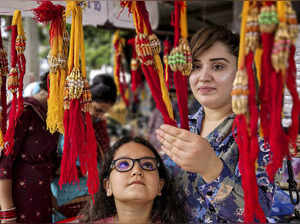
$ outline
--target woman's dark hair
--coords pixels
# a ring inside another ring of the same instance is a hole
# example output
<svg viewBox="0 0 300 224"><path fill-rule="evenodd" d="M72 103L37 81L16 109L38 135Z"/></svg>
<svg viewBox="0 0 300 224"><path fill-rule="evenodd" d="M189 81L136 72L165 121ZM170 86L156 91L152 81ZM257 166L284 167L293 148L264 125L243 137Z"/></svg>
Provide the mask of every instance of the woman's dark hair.
<svg viewBox="0 0 300 224"><path fill-rule="evenodd" d="M176 183L172 180L171 180L167 170L160 156L156 150L148 141L141 137L123 137L115 143L107 153L106 153L103 166L100 172L100 180L102 183L100 186L99 191L96 195L95 199L95 203L93 206L92 204L87 206L82 213L86 220L83 220L90 222L110 217L115 216L117 212L116 210L115 203L113 196L107 198L105 189L103 185L103 180L109 177L111 169L110 168L112 162L115 154L121 146L125 144L130 142L134 142L142 145L148 148L155 156L159 162L160 166L158 167L159 177L165 181L165 183L161 193L163 194L155 198L154 200L151 217L153 223L159 220L161 224L162 223L183 223L187 222L187 216L183 206L176 194L174 184Z"/></svg>
<svg viewBox="0 0 300 224"><path fill-rule="evenodd" d="M40 89L42 89L48 91L48 78L49 72L47 72L43 73L40 77L40 81L39 85Z"/></svg>
<svg viewBox="0 0 300 224"><path fill-rule="evenodd" d="M217 25L206 25L200 29L196 34L194 34L190 42L190 46L192 51L192 58L195 59L205 51L211 47L217 42L219 42L223 43L234 56L238 57L239 49L239 35L233 33L229 30L223 26Z"/></svg>
<svg viewBox="0 0 300 224"><path fill-rule="evenodd" d="M117 96L117 89L115 83L113 79L110 75L106 74L102 74L104 75L98 75L93 79L92 84L90 88L91 93L92 97L92 101L114 104L116 102Z"/></svg>

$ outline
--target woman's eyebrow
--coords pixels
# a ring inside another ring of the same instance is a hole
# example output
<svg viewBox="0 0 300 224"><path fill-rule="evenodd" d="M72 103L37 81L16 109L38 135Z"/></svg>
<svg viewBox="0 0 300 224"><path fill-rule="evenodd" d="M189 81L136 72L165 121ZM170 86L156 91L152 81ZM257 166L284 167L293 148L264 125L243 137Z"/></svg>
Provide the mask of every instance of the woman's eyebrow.
<svg viewBox="0 0 300 224"><path fill-rule="evenodd" d="M211 58L210 61L217 61L222 60L228 63L230 63L228 59L224 58Z"/></svg>

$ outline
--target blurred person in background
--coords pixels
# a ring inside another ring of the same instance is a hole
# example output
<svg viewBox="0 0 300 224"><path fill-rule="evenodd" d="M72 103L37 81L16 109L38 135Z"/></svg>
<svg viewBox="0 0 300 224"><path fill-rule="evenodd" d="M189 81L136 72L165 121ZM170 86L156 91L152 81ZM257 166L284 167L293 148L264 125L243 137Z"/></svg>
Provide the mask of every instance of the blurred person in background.
<svg viewBox="0 0 300 224"><path fill-rule="evenodd" d="M57 165L56 154L57 148L58 134L51 134L47 130L46 124L47 106L47 99L48 95L47 88L47 79L48 73L45 73L41 78L39 86L40 91L31 97L24 97L24 110L17 122L15 128L15 142L12 154L7 156L1 154L0 161L0 203L1 211L12 214L16 213L16 220L10 221L24 223L51 223L52 205L50 185L51 181L54 176ZM6 222L4 219L2 222Z"/></svg>

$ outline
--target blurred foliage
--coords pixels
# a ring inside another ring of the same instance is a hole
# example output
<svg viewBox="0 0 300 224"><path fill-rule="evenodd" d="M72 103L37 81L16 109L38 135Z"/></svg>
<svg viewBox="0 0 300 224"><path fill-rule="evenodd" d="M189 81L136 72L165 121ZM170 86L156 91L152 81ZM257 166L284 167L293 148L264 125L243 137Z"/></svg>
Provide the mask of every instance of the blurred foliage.
<svg viewBox="0 0 300 224"><path fill-rule="evenodd" d="M88 26L84 26L84 34L85 46L86 60L87 70L89 71L92 69L100 69L102 65L106 64L107 65L112 64L112 48L113 50L112 41L113 31L99 27ZM44 26L40 25L39 28L39 38L41 46L40 51L40 58L46 58L48 54L50 49L49 42L49 25ZM67 23L67 28L70 32L71 25Z"/></svg>
<svg viewBox="0 0 300 224"><path fill-rule="evenodd" d="M92 69L97 69L101 68L102 65L107 64L111 64L112 48L113 50L112 43L113 30L108 30L101 28L97 28L90 26L85 26L84 29L84 36L85 42L86 56L87 66Z"/></svg>

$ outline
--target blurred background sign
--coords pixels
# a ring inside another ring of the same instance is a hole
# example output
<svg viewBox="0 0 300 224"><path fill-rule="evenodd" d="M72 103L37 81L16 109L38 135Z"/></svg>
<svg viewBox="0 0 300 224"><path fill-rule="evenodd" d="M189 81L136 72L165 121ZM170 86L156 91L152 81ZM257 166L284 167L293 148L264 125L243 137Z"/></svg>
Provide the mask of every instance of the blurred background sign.
<svg viewBox="0 0 300 224"><path fill-rule="evenodd" d="M86 6L83 11L83 24L85 25L102 26L106 24L112 25L113 27L120 28L126 28L135 29L132 20L132 16L128 14L128 9L122 10L120 6L120 0L92 0L90 1L86 1ZM22 11L22 16L26 16L33 17L32 9L38 7L38 1L30 0L0 0L0 15L13 15L14 10L18 9ZM158 1L147 1L146 5L149 12L152 29L157 29L159 22ZM61 4L65 6L66 2L62 0L51 0L55 4ZM70 22L70 17L67 21Z"/></svg>

